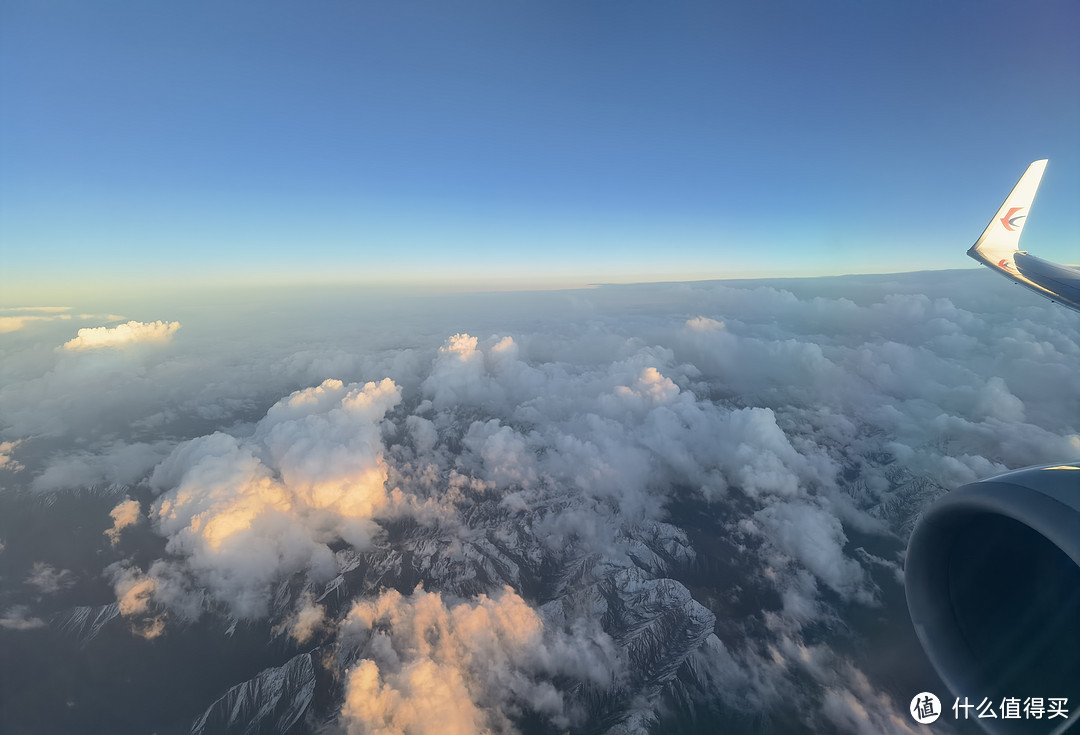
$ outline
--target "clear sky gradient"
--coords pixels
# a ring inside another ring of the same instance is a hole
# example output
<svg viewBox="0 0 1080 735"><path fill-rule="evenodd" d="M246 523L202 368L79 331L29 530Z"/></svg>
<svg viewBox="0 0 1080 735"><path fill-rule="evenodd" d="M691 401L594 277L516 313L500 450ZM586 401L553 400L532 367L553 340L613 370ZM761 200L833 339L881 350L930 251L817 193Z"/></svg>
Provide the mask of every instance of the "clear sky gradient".
<svg viewBox="0 0 1080 735"><path fill-rule="evenodd" d="M150 2L7 0L0 8L0 282L7 302L68 289L176 282L451 281L512 286L610 281L806 275L976 267L963 255L1030 160L1051 160L1024 243L1041 258L1080 263L1080 4L1074 2L561 2Z"/></svg>

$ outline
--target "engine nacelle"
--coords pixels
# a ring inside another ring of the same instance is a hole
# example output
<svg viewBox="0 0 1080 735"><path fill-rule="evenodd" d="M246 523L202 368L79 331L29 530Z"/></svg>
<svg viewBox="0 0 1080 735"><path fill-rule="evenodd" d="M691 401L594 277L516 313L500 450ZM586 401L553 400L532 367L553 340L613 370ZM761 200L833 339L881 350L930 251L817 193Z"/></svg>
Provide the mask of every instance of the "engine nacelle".
<svg viewBox="0 0 1080 735"><path fill-rule="evenodd" d="M912 623L929 659L953 695L977 705L985 698L993 702L997 719L976 719L989 733L1058 733L1062 725L1080 723L1080 463L1027 468L966 485L941 498L923 514L910 538L905 567L906 592ZM1006 697L1024 701L1027 697L1068 698L1069 720L1027 717L1021 710L1020 719L1003 719L1001 706ZM942 697L942 707L950 718L954 699Z"/></svg>

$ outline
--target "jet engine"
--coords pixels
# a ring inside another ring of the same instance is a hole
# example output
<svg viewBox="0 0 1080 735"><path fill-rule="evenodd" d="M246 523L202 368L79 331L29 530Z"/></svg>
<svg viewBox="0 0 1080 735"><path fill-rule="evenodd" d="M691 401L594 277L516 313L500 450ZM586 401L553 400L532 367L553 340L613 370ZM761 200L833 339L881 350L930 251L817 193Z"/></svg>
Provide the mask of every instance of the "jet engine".
<svg viewBox="0 0 1080 735"><path fill-rule="evenodd" d="M919 639L929 659L954 696L941 698L943 717L964 719L964 711L951 711L956 701L977 705L989 700L995 717L978 717L975 709L968 710L968 718L992 733L1060 733L1080 721L1080 463L1027 468L966 485L942 497L923 514L910 537L905 566L905 585L910 615ZM1049 717L1050 698L1067 700L1068 718ZM1018 717L1004 717L1014 705L1019 707Z"/></svg>

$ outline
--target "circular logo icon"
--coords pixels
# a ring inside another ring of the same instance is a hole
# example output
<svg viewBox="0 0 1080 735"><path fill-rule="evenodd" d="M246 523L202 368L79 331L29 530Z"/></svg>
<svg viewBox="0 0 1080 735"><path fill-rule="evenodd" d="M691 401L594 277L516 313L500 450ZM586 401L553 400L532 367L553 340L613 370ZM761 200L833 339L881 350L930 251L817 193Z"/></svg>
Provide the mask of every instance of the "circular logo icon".
<svg viewBox="0 0 1080 735"><path fill-rule="evenodd" d="M921 724L930 724L936 721L941 715L941 703L937 696L929 692L923 692L916 695L912 700L909 709L914 720Z"/></svg>

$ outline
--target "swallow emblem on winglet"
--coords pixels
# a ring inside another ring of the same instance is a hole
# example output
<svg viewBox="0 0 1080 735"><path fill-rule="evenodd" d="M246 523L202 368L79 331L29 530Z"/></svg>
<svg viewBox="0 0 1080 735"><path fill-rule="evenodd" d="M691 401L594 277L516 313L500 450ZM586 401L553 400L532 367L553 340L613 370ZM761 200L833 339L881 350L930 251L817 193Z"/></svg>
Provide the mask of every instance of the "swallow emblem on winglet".
<svg viewBox="0 0 1080 735"><path fill-rule="evenodd" d="M1005 228L1010 231L1014 231L1014 227L1018 226L1018 221L1026 217L1023 215L1017 215L1017 212L1021 211L1024 207L1014 207L1009 209L1008 213L999 220Z"/></svg>
<svg viewBox="0 0 1080 735"><path fill-rule="evenodd" d="M1020 248L1023 234L1037 190L1048 162L1044 159L1031 163L1007 197L994 213L980 237L968 251L968 255L999 274L1053 302L1080 312L1080 266L1070 266L1042 260ZM1080 471L1072 473L1080 475Z"/></svg>

